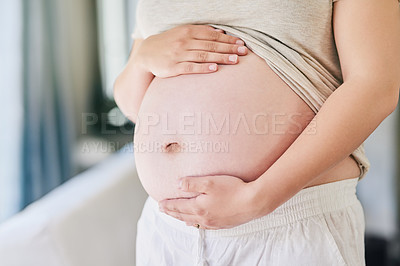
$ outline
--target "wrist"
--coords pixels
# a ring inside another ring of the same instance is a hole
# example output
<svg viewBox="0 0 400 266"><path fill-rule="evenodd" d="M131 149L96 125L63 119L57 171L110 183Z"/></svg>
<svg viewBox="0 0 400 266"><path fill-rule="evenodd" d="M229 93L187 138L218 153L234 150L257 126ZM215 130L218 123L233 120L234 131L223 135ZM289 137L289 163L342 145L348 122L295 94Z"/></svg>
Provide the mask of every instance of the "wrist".
<svg viewBox="0 0 400 266"><path fill-rule="evenodd" d="M259 179L257 179L253 181L248 183L247 196L247 197L249 204L248 206L251 206L253 212L255 216L254 218L258 218L266 215L273 211L272 207L271 209L271 204L269 204L268 195L265 190Z"/></svg>
<svg viewBox="0 0 400 266"><path fill-rule="evenodd" d="M149 61L146 55L146 53L144 49L148 38L141 41L138 46L133 53L131 58L132 58L131 62L136 70L139 71L144 74L145 73L149 73L153 74L149 66Z"/></svg>
<svg viewBox="0 0 400 266"><path fill-rule="evenodd" d="M133 55L132 60L132 68L139 72L143 74L149 73L153 74L147 66L145 58L138 52L137 53Z"/></svg>

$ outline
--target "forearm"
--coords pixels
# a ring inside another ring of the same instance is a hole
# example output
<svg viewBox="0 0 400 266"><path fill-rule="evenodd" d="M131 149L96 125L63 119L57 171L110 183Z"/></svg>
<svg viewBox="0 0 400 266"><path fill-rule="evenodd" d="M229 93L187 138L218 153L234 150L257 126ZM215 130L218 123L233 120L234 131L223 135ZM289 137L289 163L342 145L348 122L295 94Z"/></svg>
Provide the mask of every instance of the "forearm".
<svg viewBox="0 0 400 266"><path fill-rule="evenodd" d="M372 84L364 83L355 80L343 83L327 100L307 128L275 163L260 177L252 185L254 192L253 202L259 206L261 211L260 215L265 215L284 203L321 174L331 168L351 154L396 107L398 95L398 90L394 89L387 90L374 88ZM314 130L308 128L314 126Z"/></svg>
<svg viewBox="0 0 400 266"><path fill-rule="evenodd" d="M126 117L128 117L131 121L136 122L136 117L138 113L140 106L147 89L154 77L152 73L144 69L142 65L136 57L136 53L138 45L135 44L127 64L116 80L114 86L114 98L117 104Z"/></svg>

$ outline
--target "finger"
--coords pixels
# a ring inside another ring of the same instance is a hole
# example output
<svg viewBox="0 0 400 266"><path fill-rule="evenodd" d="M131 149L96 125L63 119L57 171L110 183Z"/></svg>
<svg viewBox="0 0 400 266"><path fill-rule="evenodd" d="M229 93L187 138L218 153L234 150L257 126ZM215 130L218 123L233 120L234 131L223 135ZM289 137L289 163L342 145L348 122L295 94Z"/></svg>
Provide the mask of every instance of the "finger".
<svg viewBox="0 0 400 266"><path fill-rule="evenodd" d="M221 33L226 33L221 29L215 28L214 30Z"/></svg>
<svg viewBox="0 0 400 266"><path fill-rule="evenodd" d="M198 228L197 225L199 223L192 224L188 224L187 222L187 225L192 226L198 229L202 229L212 230L219 229L218 227L210 227L202 225L199 224L200 227Z"/></svg>
<svg viewBox="0 0 400 266"><path fill-rule="evenodd" d="M197 215L202 214L198 211L197 211L195 206L197 205L196 200L195 198L184 198L180 199L168 199L160 201L159 204L160 210L164 212L166 211L170 211L177 212L184 214Z"/></svg>
<svg viewBox="0 0 400 266"><path fill-rule="evenodd" d="M217 28L212 27L214 26L206 25L200 25L198 26L203 27L214 30L218 32L225 33L225 31L221 29Z"/></svg>
<svg viewBox="0 0 400 266"><path fill-rule="evenodd" d="M204 63L202 64L190 62L182 62L176 64L175 69L178 74L178 75L183 74L191 74L206 73L210 73L214 72L218 70L218 68L217 64L213 63Z"/></svg>
<svg viewBox="0 0 400 266"><path fill-rule="evenodd" d="M215 182L211 179L213 178L205 177L185 177L180 179L180 186L181 190L189 192L193 192L204 193L206 194L210 192L214 183Z"/></svg>
<svg viewBox="0 0 400 266"><path fill-rule="evenodd" d="M201 226L198 228L203 229L207 229L211 230L220 229L220 227L213 227L207 226L198 222L199 218L197 216L188 214L184 214L177 212L170 211L166 211L165 213L173 217L186 223L187 226L192 226L198 229L197 224L198 224Z"/></svg>
<svg viewBox="0 0 400 266"><path fill-rule="evenodd" d="M225 34L218 31L215 31L214 28L210 27L202 27L202 25L192 25L192 26L194 30L190 31L191 33L191 37L195 39L204 40L214 41L233 44L243 44L243 42L240 38Z"/></svg>
<svg viewBox="0 0 400 266"><path fill-rule="evenodd" d="M225 53L243 55L247 54L248 50L246 46L234 44L229 44L210 41L200 40L192 40L187 42L187 49L190 50L197 50L213 52L220 53Z"/></svg>
<svg viewBox="0 0 400 266"><path fill-rule="evenodd" d="M207 63L211 63L230 64L236 64L238 61L238 55L234 54L227 54L215 53L203 51L188 51L184 53L183 52L182 56L178 60L178 62L190 62Z"/></svg>

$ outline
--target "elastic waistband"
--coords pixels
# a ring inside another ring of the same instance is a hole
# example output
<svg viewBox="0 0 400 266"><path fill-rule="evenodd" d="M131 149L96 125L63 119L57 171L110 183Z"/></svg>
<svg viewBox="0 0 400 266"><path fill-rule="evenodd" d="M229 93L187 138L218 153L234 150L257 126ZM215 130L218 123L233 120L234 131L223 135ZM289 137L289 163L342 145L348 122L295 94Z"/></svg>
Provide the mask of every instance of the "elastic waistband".
<svg viewBox="0 0 400 266"><path fill-rule="evenodd" d="M252 233L265 230L270 228L282 226L304 219L321 214L338 210L359 202L356 193L356 188L359 178L357 177L310 187L303 189L268 215L252 220L246 223L229 229L207 230L203 229L208 237L235 236ZM194 235L198 235L198 229L192 226L187 226L186 223L168 215L160 211L157 201L150 197L148 197L146 204L149 204L158 217L177 230Z"/></svg>

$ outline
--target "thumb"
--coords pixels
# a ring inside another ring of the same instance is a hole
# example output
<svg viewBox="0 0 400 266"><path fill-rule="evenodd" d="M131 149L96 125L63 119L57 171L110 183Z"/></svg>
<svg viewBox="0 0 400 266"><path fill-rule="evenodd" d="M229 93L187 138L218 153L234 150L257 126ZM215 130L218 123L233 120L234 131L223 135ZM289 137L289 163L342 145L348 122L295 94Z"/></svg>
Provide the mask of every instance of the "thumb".
<svg viewBox="0 0 400 266"><path fill-rule="evenodd" d="M209 189L210 185L210 181L209 178L205 177L185 177L180 179L180 181L179 186L181 190L188 192L193 192L206 193Z"/></svg>

